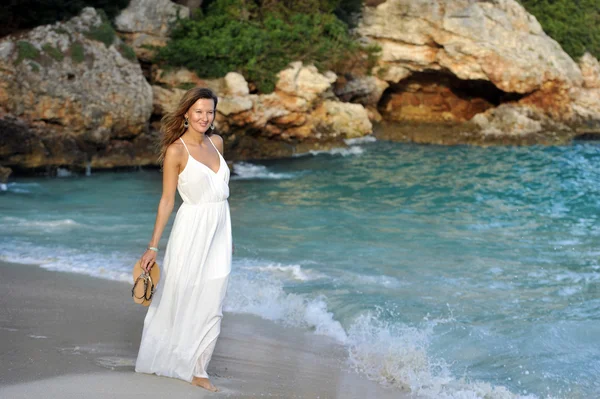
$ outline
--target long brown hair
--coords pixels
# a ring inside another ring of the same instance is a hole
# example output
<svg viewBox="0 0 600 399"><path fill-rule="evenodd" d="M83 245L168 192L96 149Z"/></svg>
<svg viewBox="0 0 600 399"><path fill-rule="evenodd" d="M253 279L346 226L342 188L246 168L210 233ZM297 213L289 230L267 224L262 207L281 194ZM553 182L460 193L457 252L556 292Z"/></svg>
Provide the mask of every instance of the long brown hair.
<svg viewBox="0 0 600 399"><path fill-rule="evenodd" d="M214 92L207 88L196 87L189 90L182 96L178 105L174 111L166 113L161 120L161 135L159 143L159 164L163 162L168 147L185 133L186 129L184 125L184 115L194 103L200 99L212 99L214 102L214 112L216 110L218 99ZM210 136L213 133L211 128L205 133Z"/></svg>

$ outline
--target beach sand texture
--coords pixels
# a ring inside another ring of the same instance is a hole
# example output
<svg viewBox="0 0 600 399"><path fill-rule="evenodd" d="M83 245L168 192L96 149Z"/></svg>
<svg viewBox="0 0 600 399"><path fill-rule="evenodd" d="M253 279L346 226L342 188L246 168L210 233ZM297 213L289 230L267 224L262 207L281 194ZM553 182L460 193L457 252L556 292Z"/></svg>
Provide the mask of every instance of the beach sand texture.
<svg viewBox="0 0 600 399"><path fill-rule="evenodd" d="M409 396L382 386L346 369L346 351L333 340L296 328L288 328L254 316L226 313L223 321L222 332L209 369L211 379L222 391L213 394L179 380L133 372L146 309L132 302L128 284L71 273L48 271L37 266L0 262L0 399L32 398L168 398L172 399L214 397L247 398L401 398Z"/></svg>

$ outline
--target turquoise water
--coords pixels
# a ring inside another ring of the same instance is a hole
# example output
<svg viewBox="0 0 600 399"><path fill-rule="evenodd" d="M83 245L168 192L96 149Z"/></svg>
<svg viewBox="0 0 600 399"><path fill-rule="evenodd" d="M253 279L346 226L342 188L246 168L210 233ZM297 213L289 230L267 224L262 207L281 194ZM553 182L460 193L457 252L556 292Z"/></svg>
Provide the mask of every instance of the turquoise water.
<svg viewBox="0 0 600 399"><path fill-rule="evenodd" d="M598 210L600 203L600 144L581 142L569 147L496 147L492 148L423 146L370 140L353 142L349 148L276 161L236 165L230 198L236 250L226 310L251 313L334 337L349 348L349 366L384 384L433 398L502 398L519 397L600 398L600 283ZM159 171L140 171L128 173L98 173L91 176L16 179L0 197L1 220L0 251L3 260L41 263L43 267L129 281L130 264L142 253L151 233L161 186ZM166 246L166 233L160 247Z"/></svg>

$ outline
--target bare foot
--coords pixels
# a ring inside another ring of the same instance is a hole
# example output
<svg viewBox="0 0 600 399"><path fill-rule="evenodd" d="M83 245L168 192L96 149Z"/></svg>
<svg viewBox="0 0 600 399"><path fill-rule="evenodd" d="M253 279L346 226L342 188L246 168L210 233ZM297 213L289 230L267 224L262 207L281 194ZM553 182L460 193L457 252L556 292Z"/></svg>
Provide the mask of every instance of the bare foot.
<svg viewBox="0 0 600 399"><path fill-rule="evenodd" d="M192 385L198 386L212 392L218 392L218 389L210 382L208 378L193 377L193 379L191 382Z"/></svg>

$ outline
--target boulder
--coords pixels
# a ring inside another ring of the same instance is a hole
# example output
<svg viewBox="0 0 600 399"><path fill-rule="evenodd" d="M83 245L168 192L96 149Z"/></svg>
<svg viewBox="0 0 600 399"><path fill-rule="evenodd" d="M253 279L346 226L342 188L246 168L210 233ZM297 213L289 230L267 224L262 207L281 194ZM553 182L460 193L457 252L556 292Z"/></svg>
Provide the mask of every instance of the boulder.
<svg viewBox="0 0 600 399"><path fill-rule="evenodd" d="M115 25L117 30L121 32L132 33L144 33L155 36L163 37L167 37L170 32L171 25L178 18L189 18L190 12L187 7L174 3L168 0L131 0L129 4L115 19Z"/></svg>
<svg viewBox="0 0 600 399"><path fill-rule="evenodd" d="M389 83L375 76L361 76L342 83L338 80L334 91L337 97L342 101L362 104L366 106L377 106L381 98L384 91L389 87Z"/></svg>
<svg viewBox="0 0 600 399"><path fill-rule="evenodd" d="M228 95L237 96L246 96L250 93L248 84L244 77L240 74L235 72L229 72L224 78L226 89Z"/></svg>
<svg viewBox="0 0 600 399"><path fill-rule="evenodd" d="M142 60L149 61L153 58L155 52L154 48L165 46L173 23L179 18L189 18L190 14L189 8L183 5L176 4L168 0L131 0L129 4L115 19L115 24L116 28L122 35L127 44L131 46L135 52L136 56Z"/></svg>
<svg viewBox="0 0 600 399"><path fill-rule="evenodd" d="M252 99L248 97L240 96L227 96L219 99L217 109L220 113L227 117L247 111L250 111L254 105Z"/></svg>
<svg viewBox="0 0 600 399"><path fill-rule="evenodd" d="M569 128L565 125L560 124L549 118L535 107L527 107L516 104L502 104L500 106L479 114L472 118L472 122L480 127L481 131L484 135L497 136L523 136L540 132L546 129L553 131L559 131L568 132Z"/></svg>
<svg viewBox="0 0 600 399"><path fill-rule="evenodd" d="M362 105L329 100L325 100L310 116L318 128L316 134L322 136L325 132L331 137L354 138L364 136L372 132L372 125L368 117L367 111Z"/></svg>
<svg viewBox="0 0 600 399"><path fill-rule="evenodd" d="M13 127L12 134L23 137L29 143L29 137L40 137L36 144L26 148L3 149L2 154L22 154L17 162L34 167L74 162L80 162L113 139L131 138L145 132L152 109L152 89L145 79L140 66L127 47L114 33L110 25L92 8L85 8L80 15L68 21L38 27L28 32L0 38L0 117ZM20 139L6 140L18 147Z"/></svg>
<svg viewBox="0 0 600 399"><path fill-rule="evenodd" d="M331 89L332 84L336 81L337 77L333 72L329 71L324 74L320 74L315 66L311 65L305 66L300 62L292 62L289 67L278 74L278 80L276 84L276 91L282 92L297 97L299 97L307 101L308 105L312 103L318 98L329 97L333 96Z"/></svg>

